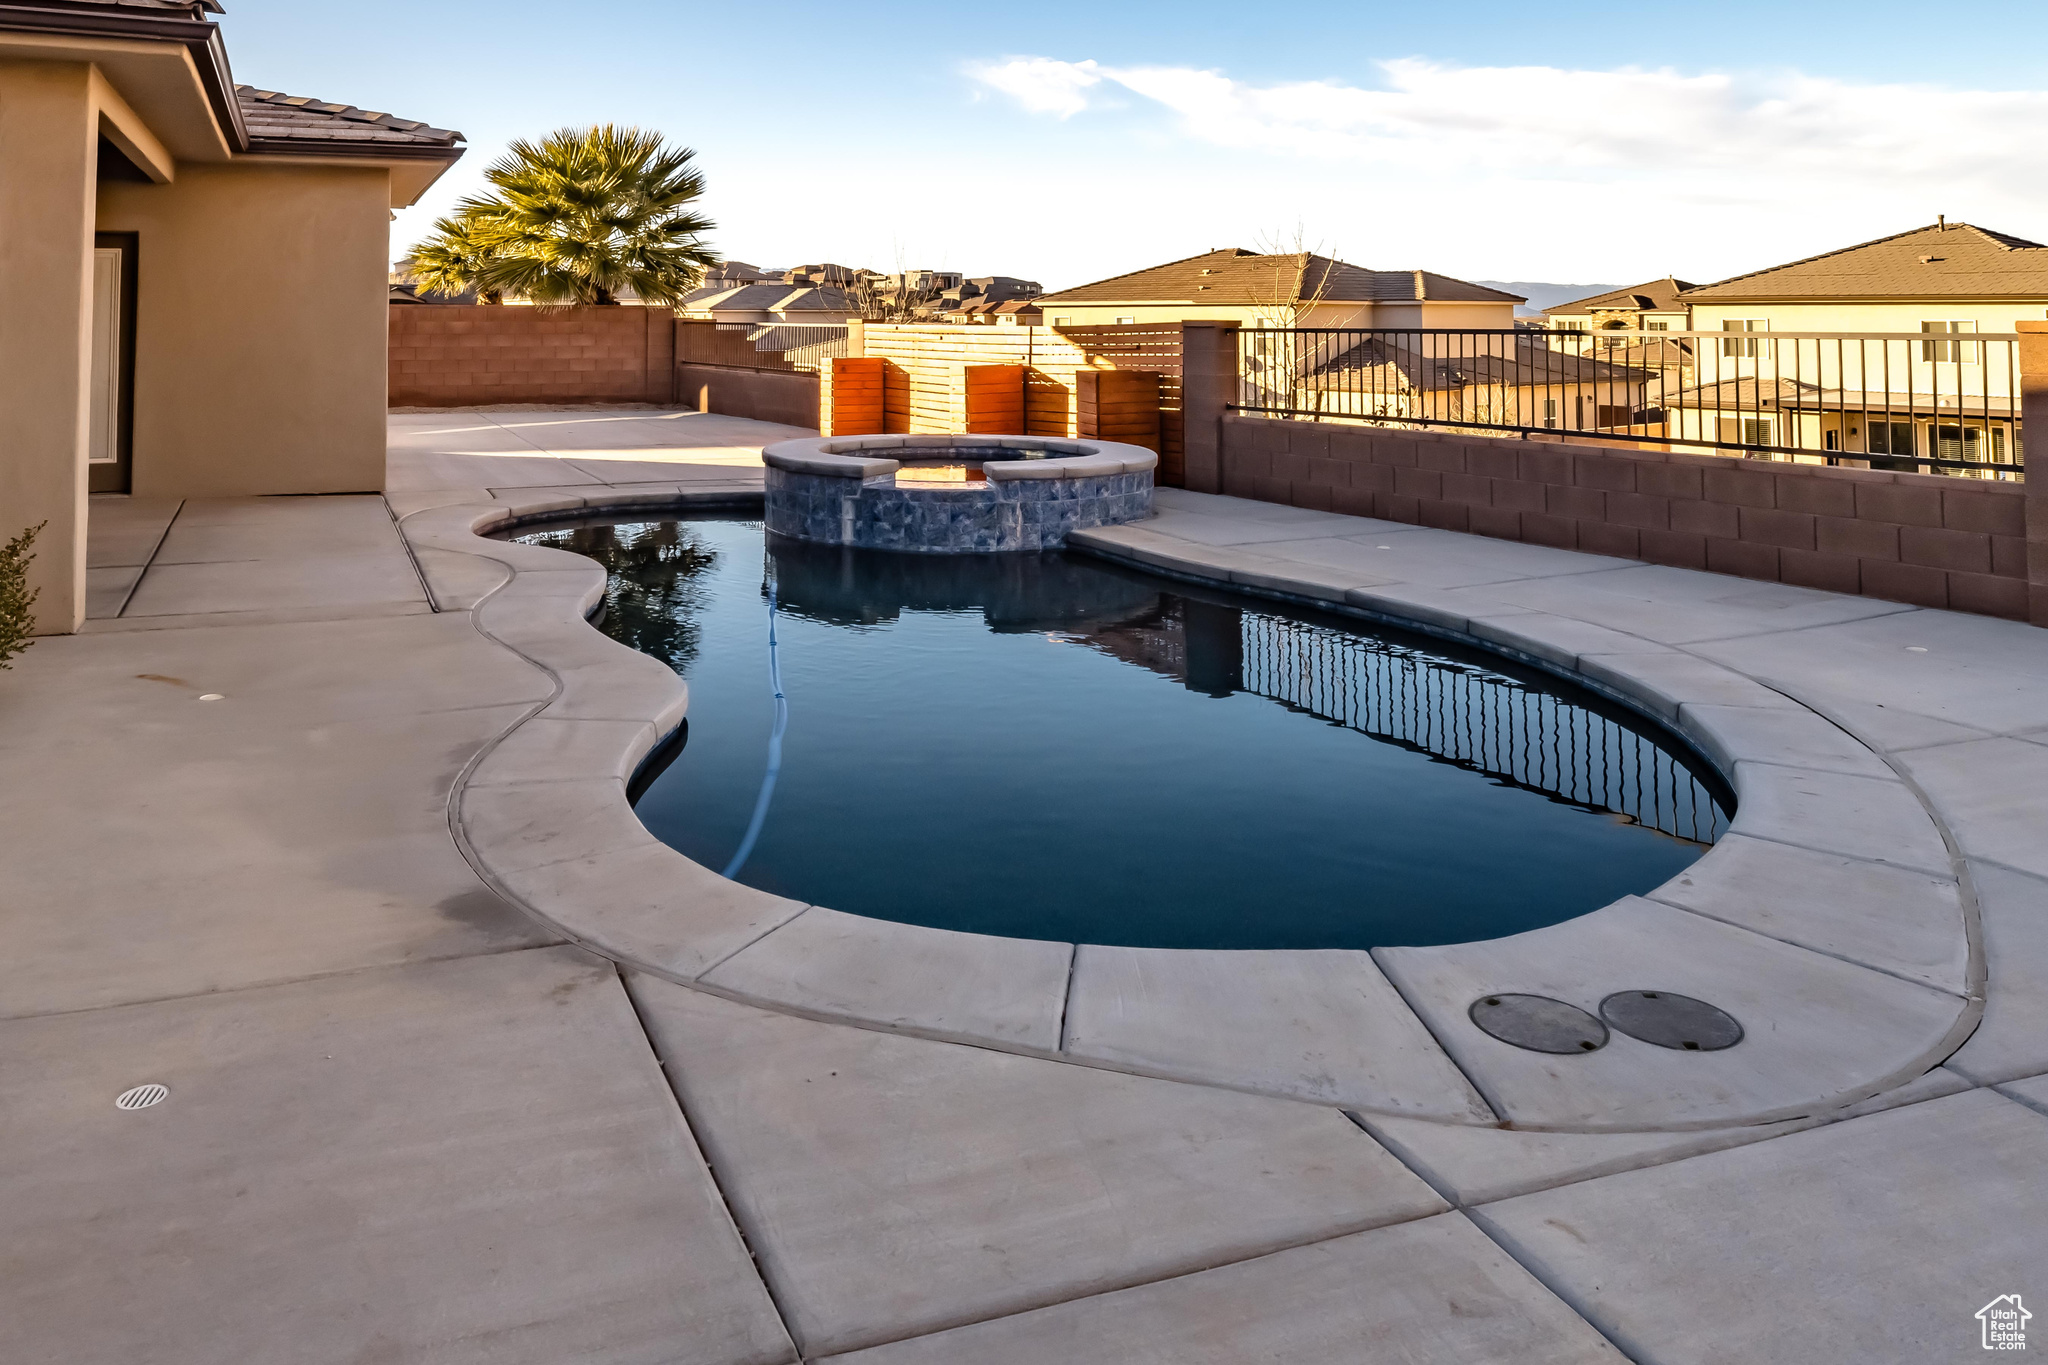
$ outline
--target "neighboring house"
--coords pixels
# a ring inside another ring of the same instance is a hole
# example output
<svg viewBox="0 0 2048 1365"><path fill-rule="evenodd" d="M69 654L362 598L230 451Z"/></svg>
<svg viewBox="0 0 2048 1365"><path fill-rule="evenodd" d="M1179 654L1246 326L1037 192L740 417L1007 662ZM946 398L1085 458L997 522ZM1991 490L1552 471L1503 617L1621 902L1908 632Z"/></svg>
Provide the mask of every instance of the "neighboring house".
<svg viewBox="0 0 2048 1365"><path fill-rule="evenodd" d="M781 277L783 282L792 285L845 286L853 283L866 272L831 263L822 263L796 267L783 273Z"/></svg>
<svg viewBox="0 0 2048 1365"><path fill-rule="evenodd" d="M743 262L726 260L707 270L701 283L705 287L730 288L745 284L769 282L783 279L782 272L769 272Z"/></svg>
<svg viewBox="0 0 2048 1365"><path fill-rule="evenodd" d="M1037 302L1053 327L1214 320L1234 322L1246 327L1512 329L1519 296L1422 270L1374 271L1311 253L1260 254L1242 249L1223 249L1039 297Z"/></svg>
<svg viewBox="0 0 2048 1365"><path fill-rule="evenodd" d="M892 291L899 291L910 296L937 296L946 290L960 287L966 280L960 272L917 269L876 276L876 288Z"/></svg>
<svg viewBox="0 0 2048 1365"><path fill-rule="evenodd" d="M6 0L0 4L0 151L9 186L0 199L0 286L7 300L0 364L9 386L5 443L0 445L0 537L45 521L30 575L40 632L70 632L84 618L87 489L163 497L359 492L383 487L391 210L411 204L462 154L461 134L388 114L235 84L212 0Z"/></svg>
<svg viewBox="0 0 2048 1365"><path fill-rule="evenodd" d="M2008 234L1944 220L1929 226L1686 290L1681 297L1699 331L1741 330L1832 332L2011 332L2016 321L2048 318L2048 246Z"/></svg>
<svg viewBox="0 0 2048 1365"><path fill-rule="evenodd" d="M938 321L984 323L992 321L994 310L1004 303L1037 299L1043 293L1042 286L1034 281L1002 276L968 278L940 292L932 304Z"/></svg>
<svg viewBox="0 0 2048 1365"><path fill-rule="evenodd" d="M1695 332L1889 334L1893 341L1813 340L1734 336L1704 346L1697 362L1697 388L1673 394L1675 405L1704 404L1698 428L1673 433L1740 444L1793 446L1867 460L1873 467L1912 469L1911 456L2002 462L2017 448L2016 362L2009 344L1973 344L1962 338L1981 333L2011 333L2017 321L2048 319L2048 246L1989 229L1943 220L1911 231L1683 291ZM1713 406L1716 393L1754 400L1754 406Z"/></svg>
<svg viewBox="0 0 2048 1365"><path fill-rule="evenodd" d="M1542 310L1547 328L1558 331L1592 332L1606 330L1655 331L1688 331L1689 305L1680 298L1682 292L1696 287L1690 283L1668 277L1559 304Z"/></svg>
<svg viewBox="0 0 2048 1365"><path fill-rule="evenodd" d="M1037 299L1012 299L997 304L987 312L990 320L997 325L1013 325L1036 326L1043 324L1043 311Z"/></svg>

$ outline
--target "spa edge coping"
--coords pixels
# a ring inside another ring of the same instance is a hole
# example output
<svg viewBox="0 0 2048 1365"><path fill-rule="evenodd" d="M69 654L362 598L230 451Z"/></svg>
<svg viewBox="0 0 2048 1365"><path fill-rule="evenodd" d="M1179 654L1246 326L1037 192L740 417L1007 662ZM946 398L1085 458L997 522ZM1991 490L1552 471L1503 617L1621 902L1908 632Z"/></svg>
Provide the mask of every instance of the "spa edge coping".
<svg viewBox="0 0 2048 1365"><path fill-rule="evenodd" d="M1075 533L1071 547L1173 577L1326 610L1488 650L1574 682L1659 722L1726 776L1740 803L1728 836L1666 885L1561 923L1499 940L1424 948L1275 951L1132 949L997 938L870 919L775 896L722 878L655 839L633 814L626 787L684 719L687 687L667 665L604 636L588 623L603 601L606 571L580 554L487 537L534 524L621 514L759 509L759 491L500 490L498 501L423 509L399 520L439 610L470 611L477 630L550 676L554 690L469 762L449 794L451 832L485 883L567 938L639 972L779 1012L1136 1074L1323 1104L1357 1114L1572 1133L1679 1131L1816 1121L1927 1075L1967 1039L1984 1010L1985 965L1973 891L1948 829L1915 786L1843 724L1743 675L1688 653L1537 611L1476 618L1431 602L1429 588L1348 588L1276 572L1272 561L1162 536L1136 524ZM1562 1058L1516 1050L1479 1032L1463 1014L1472 999L1496 991L1554 994L1590 1010L1609 990L1660 989L1698 995L1735 1012L1750 1036L1724 1053L1671 1053L1618 1035L1600 1052ZM1865 897L1871 940L1938 923L1954 935L1924 968L1803 934L1796 895L1821 896L1860 877L1837 895ZM1755 891L1759 861L1784 903ZM1800 767L1774 757L1800 748L1818 758Z"/></svg>
<svg viewBox="0 0 2048 1365"><path fill-rule="evenodd" d="M905 459L940 458L962 451L969 457L987 450L1041 452L1018 460L980 460L987 479L993 482L1050 479L1105 477L1123 473L1144 473L1156 468L1159 456L1144 447L1100 440L1006 436L877 436L812 437L778 442L762 449L764 465L789 472L866 481L896 474ZM896 455L866 455L870 452L900 452Z"/></svg>

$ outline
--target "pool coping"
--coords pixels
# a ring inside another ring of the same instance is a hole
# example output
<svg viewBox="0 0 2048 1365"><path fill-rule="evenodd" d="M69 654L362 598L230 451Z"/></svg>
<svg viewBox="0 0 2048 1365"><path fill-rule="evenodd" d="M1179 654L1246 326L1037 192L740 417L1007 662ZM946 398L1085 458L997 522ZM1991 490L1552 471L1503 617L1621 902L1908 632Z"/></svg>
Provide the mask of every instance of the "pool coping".
<svg viewBox="0 0 2048 1365"><path fill-rule="evenodd" d="M1664 724L1723 773L1739 798L1732 834L1667 885L1563 923L1502 940L1437 948L1250 952L1102 948L964 934L853 916L734 884L655 840L633 813L626 790L638 767L682 724L688 690L668 667L604 636L587 623L606 586L603 568L574 553L488 538L521 525L595 516L759 510L760 492L597 489L587 494L501 490L496 501L427 508L399 521L442 610L468 611L478 632L546 673L552 692L471 760L453 786L448 821L459 847L487 884L565 937L627 966L689 987L781 1012L1108 1069L1335 1106L1353 1114L1563 1132L1681 1131L1816 1120L1925 1076L1966 1040L1983 1013L1985 965L1973 891L1953 836L1911 778L1834 716L1699 656L1534 610L1480 616L1448 607L1425 588L1359 588L1248 554L1158 535L1141 523L1074 533L1069 547L1175 578L1315 608L1478 648L1568 680ZM1676 1055L1619 1036L1599 1053L1562 1059L1510 1049L1462 1018L1472 996L1536 989L1592 1008L1607 989L1687 987L1742 1017L1751 1038L1725 1053ZM1955 942L1918 974L1810 932L1817 909L1923 943L1952 917ZM1754 890L1759 876L1797 882L1815 903L1778 904ZM1803 766L1781 761L1789 745L1821 757ZM1876 907L1829 903L1872 894Z"/></svg>
<svg viewBox="0 0 2048 1365"><path fill-rule="evenodd" d="M1029 481L1154 472L1160 460L1155 452L1140 446L1092 438L1045 438L990 434L985 436L905 436L865 435L797 438L771 443L762 449L763 466L786 472L869 481L898 473L905 459L932 458L1001 441L1007 449L1041 451L1043 455L1014 460L983 460L982 469L991 482Z"/></svg>

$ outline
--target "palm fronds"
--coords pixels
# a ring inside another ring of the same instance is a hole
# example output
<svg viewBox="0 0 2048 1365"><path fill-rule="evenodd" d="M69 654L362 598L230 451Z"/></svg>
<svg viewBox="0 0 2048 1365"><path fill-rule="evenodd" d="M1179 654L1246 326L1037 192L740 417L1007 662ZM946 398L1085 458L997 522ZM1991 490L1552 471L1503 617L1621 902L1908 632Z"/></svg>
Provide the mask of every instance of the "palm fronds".
<svg viewBox="0 0 2048 1365"><path fill-rule="evenodd" d="M541 305L614 303L625 292L651 304L677 304L719 259L701 240L715 225L694 207L706 187L690 149L672 147L654 131L607 124L580 129L560 129L538 142L519 139L484 174L494 192L464 200L413 253L415 277L423 287L446 293L474 286L481 296L515 294Z"/></svg>

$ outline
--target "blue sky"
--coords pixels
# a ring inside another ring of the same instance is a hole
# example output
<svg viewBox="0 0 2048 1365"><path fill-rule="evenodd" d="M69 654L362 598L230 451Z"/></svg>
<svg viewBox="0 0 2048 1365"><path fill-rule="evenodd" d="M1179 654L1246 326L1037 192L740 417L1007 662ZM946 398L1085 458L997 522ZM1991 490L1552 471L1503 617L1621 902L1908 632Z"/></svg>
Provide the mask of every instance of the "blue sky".
<svg viewBox="0 0 2048 1365"><path fill-rule="evenodd" d="M935 3L694 5L635 0L227 1L226 37L238 80L456 126L471 139L466 160L394 227L394 255L467 190L509 138L605 119L650 126L699 151L721 253L767 267L818 261L1018 274L1056 288L1223 246L1306 242L1373 268L1425 268L1470 278L1629 282L1671 272L1701 282L1930 222L1940 213L2048 241L2048 4L1732 3L1650 6L1462 0L1458 5L1041 3L1024 8Z"/></svg>

